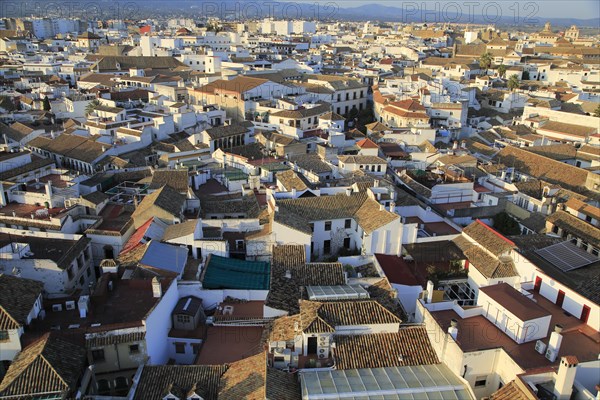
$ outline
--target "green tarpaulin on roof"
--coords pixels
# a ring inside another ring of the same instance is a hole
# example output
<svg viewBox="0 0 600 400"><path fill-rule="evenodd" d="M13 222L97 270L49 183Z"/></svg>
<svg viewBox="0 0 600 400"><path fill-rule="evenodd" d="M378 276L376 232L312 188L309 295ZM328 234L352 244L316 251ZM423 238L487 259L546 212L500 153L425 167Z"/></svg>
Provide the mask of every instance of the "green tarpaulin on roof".
<svg viewBox="0 0 600 400"><path fill-rule="evenodd" d="M204 288L209 289L234 289L257 290L269 290L270 284L270 262L248 261L218 256L214 255L210 255L205 268L204 277L202 283Z"/></svg>

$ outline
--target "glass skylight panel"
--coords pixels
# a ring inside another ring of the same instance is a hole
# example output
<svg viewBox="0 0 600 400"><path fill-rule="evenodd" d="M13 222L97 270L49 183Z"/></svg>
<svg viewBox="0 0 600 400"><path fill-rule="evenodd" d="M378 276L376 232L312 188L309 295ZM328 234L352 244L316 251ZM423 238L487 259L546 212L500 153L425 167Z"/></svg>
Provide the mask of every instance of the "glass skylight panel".
<svg viewBox="0 0 600 400"><path fill-rule="evenodd" d="M309 398L317 398L321 395L335 395L338 399L351 400L408 400L468 400L470 396L463 383L453 376L446 367L438 365L428 365L426 366L414 366L381 368L308 372L302 374L303 394Z"/></svg>
<svg viewBox="0 0 600 400"><path fill-rule="evenodd" d="M307 289L309 297L309 300L333 300L356 299L365 299L370 297L368 292L365 289L358 285L338 285L334 286L308 286Z"/></svg>
<svg viewBox="0 0 600 400"><path fill-rule="evenodd" d="M407 387L413 388L416 387L421 387L423 386L420 378L415 372L413 368L406 368L408 369L403 369L401 375L404 380L406 383Z"/></svg>

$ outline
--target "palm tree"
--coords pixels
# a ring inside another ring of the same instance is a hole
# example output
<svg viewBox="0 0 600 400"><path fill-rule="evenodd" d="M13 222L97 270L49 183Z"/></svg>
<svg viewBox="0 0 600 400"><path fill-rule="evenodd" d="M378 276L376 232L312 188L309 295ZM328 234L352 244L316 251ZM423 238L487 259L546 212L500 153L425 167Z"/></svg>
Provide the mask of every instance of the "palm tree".
<svg viewBox="0 0 600 400"><path fill-rule="evenodd" d="M502 64L497 67L497 71L500 77L504 77L505 73L506 73L507 67L503 64Z"/></svg>
<svg viewBox="0 0 600 400"><path fill-rule="evenodd" d="M507 84L508 88L512 91L517 88L519 87L519 83L520 83L518 76L515 74L509 77Z"/></svg>
<svg viewBox="0 0 600 400"><path fill-rule="evenodd" d="M479 63L480 67L484 69L487 76L487 70L491 67L492 63L492 55L488 52L486 52L481 55L479 59Z"/></svg>
<svg viewBox="0 0 600 400"><path fill-rule="evenodd" d="M86 117L92 113L96 107L100 105L100 104L99 100L95 99L87 104L85 108L85 115Z"/></svg>

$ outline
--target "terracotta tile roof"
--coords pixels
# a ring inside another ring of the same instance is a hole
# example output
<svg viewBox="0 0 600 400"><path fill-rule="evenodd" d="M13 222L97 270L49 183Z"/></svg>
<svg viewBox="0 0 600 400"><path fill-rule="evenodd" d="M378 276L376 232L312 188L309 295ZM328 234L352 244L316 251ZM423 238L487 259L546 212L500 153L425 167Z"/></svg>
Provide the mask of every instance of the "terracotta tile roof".
<svg viewBox="0 0 600 400"><path fill-rule="evenodd" d="M265 138L266 140L270 141L275 144L285 146L298 142L296 138L283 134L271 131L261 131L257 135L259 134Z"/></svg>
<svg viewBox="0 0 600 400"><path fill-rule="evenodd" d="M32 161L28 163L21 166L4 171L0 173L0 181L10 180L15 177L19 175L28 173L35 170L51 165L55 165L55 162L53 160L46 158L40 158L32 155Z"/></svg>
<svg viewBox="0 0 600 400"><path fill-rule="evenodd" d="M267 368L266 353L261 352L252 356L235 362L229 365L227 370L222 376L219 387L218 400L237 400L241 399L250 400L264 400L266 396Z"/></svg>
<svg viewBox="0 0 600 400"><path fill-rule="evenodd" d="M86 346L88 349L101 347L123 343L139 342L145 339L145 332L134 332L130 333L113 335L87 335L86 342Z"/></svg>
<svg viewBox="0 0 600 400"><path fill-rule="evenodd" d="M217 400L219 385L221 377L228 367L224 365L214 365L210 366L200 365L146 365L143 368L133 399L138 400L163 399L169 392L179 398L187 398L192 392L199 395L205 400Z"/></svg>
<svg viewBox="0 0 600 400"><path fill-rule="evenodd" d="M554 145L533 146L525 147L526 150L556 160L560 161L572 159L575 159L577 154L577 149L573 145L569 144L552 144Z"/></svg>
<svg viewBox="0 0 600 400"><path fill-rule="evenodd" d="M293 314L299 312L299 300L305 296L304 290L299 290L306 286L325 286L346 285L346 279L343 268L341 263L308 263L296 264L302 257L296 251L292 252L286 252L289 256L285 263L279 261L281 257L281 250L274 250L274 259L271 270L271 280L270 289L264 305L280 310L286 311ZM304 246L299 245L303 254L304 255ZM289 278L285 277L287 273L291 274ZM277 256L277 264L274 263ZM279 247L289 247L287 246L276 246Z"/></svg>
<svg viewBox="0 0 600 400"><path fill-rule="evenodd" d="M587 216L591 217L595 219L600 220L600 208L593 206L573 197L571 197L564 205L568 207L578 211L582 213Z"/></svg>
<svg viewBox="0 0 600 400"><path fill-rule="evenodd" d="M111 197L100 191L95 191L88 194L84 195L81 196L81 198L92 204L96 205L100 204L106 200Z"/></svg>
<svg viewBox="0 0 600 400"><path fill-rule="evenodd" d="M560 162L513 146L506 146L496 155L495 159L507 166L513 167L520 172L536 178L543 179L549 182L559 184L564 187L574 190L580 190L585 187L586 182L589 172L583 169Z"/></svg>
<svg viewBox="0 0 600 400"><path fill-rule="evenodd" d="M466 140L466 146L469 151L473 154L479 154L490 157L497 153L498 149L491 147L483 142L481 139L475 138L470 138Z"/></svg>
<svg viewBox="0 0 600 400"><path fill-rule="evenodd" d="M43 283L34 280L16 277L11 275L0 274L0 330L12 330L26 325L28 316L32 309L36 301L40 296L44 287Z"/></svg>
<svg viewBox="0 0 600 400"><path fill-rule="evenodd" d="M597 160L600 158L600 147L588 145L582 145L577 151L577 158L579 159L592 161Z"/></svg>
<svg viewBox="0 0 600 400"><path fill-rule="evenodd" d="M598 132L598 128L584 126L554 121L550 121L539 127L538 130L543 130L572 135L586 137L593 134Z"/></svg>
<svg viewBox="0 0 600 400"><path fill-rule="evenodd" d="M298 374L292 374L278 370L269 366L267 369L267 389L266 398L276 400L301 400L301 390L298 378Z"/></svg>
<svg viewBox="0 0 600 400"><path fill-rule="evenodd" d="M343 369L381 368L385 367L426 365L439 363L438 358L431 344L425 327L421 326L401 327L397 333L380 333L360 335L335 335L334 340L336 344L334 355L336 368Z"/></svg>
<svg viewBox="0 0 600 400"><path fill-rule="evenodd" d="M511 381L491 395L485 400L536 400L538 396L533 396L528 391L524 391L515 381Z"/></svg>
<svg viewBox="0 0 600 400"><path fill-rule="evenodd" d="M297 155L290 157L290 162L305 170L318 174L331 172L332 170L331 166L327 163L322 160L321 157L316 154L303 154L301 155Z"/></svg>
<svg viewBox="0 0 600 400"><path fill-rule="evenodd" d="M349 196L342 194L328 196L283 200L276 202L279 210L275 215L275 221L306 233L311 233L310 222L337 219L344 219L353 218L364 231L369 233L399 218L399 216L386 210L380 210L380 204L369 198L366 193L359 193Z"/></svg>
<svg viewBox="0 0 600 400"><path fill-rule="evenodd" d="M597 248L600 248L600 229L572 215L565 211L559 210L547 217L548 222L562 229L583 240Z"/></svg>
<svg viewBox="0 0 600 400"><path fill-rule="evenodd" d="M437 158L436 162L442 165L451 165L472 164L477 164L477 159L470 155L447 155Z"/></svg>
<svg viewBox="0 0 600 400"><path fill-rule="evenodd" d="M13 361L0 385L0 396L15 397L19 396L36 398L43 395L56 394L67 399L75 388L84 369L86 352L83 348L56 336L47 334L21 351Z"/></svg>
<svg viewBox="0 0 600 400"><path fill-rule="evenodd" d="M389 105L400 109L406 111L418 113L419 112L425 112L425 107L418 102L414 100L410 99L405 99L407 100L396 101L389 103Z"/></svg>
<svg viewBox="0 0 600 400"><path fill-rule="evenodd" d="M299 108L295 110L283 110L273 113L272 116L273 117L289 118L298 119L316 116L321 116L325 114L330 112L331 106L329 103L323 103L311 108Z"/></svg>
<svg viewBox="0 0 600 400"><path fill-rule="evenodd" d="M49 139L45 137L38 137L29 142L27 146L39 148L43 150L87 163L91 163L101 157L111 146L97 142L81 136L68 134L63 134L53 139Z"/></svg>
<svg viewBox="0 0 600 400"><path fill-rule="evenodd" d="M307 190L308 188L307 182L296 172L292 170L286 170L288 171L277 172L276 177L277 181L281 183L286 190L290 191L294 189L301 191Z"/></svg>
<svg viewBox="0 0 600 400"><path fill-rule="evenodd" d="M519 276L513 261L508 259L504 260L499 259L489 254L489 253L475 245L464 251L465 255L473 266L486 277L492 279Z"/></svg>
<svg viewBox="0 0 600 400"><path fill-rule="evenodd" d="M231 125L227 125L210 128L205 130L211 139L215 139L244 134L249 131L247 128L241 125L237 124L233 124Z"/></svg>
<svg viewBox="0 0 600 400"><path fill-rule="evenodd" d="M67 269L71 264L91 242L91 239L83 236L78 239L59 239L40 237L36 237L25 235L18 236L13 234L9 235L5 233L0 233L0 247L2 247L16 241L29 244L31 252L33 252L36 259L48 259L54 261L60 269Z"/></svg>
<svg viewBox="0 0 600 400"><path fill-rule="evenodd" d="M302 321L302 325L304 333L325 332L330 330L320 330L324 323L327 327L376 324L388 324L401 323L400 319L374 300L333 302L315 302L302 300L300 304L300 313Z"/></svg>
<svg viewBox="0 0 600 400"><path fill-rule="evenodd" d="M112 71L121 70L125 71L131 68L137 68L166 69L170 69L186 65L173 57L165 56L152 57L146 56L111 56L96 54L87 54L85 60L95 62L93 66L90 67L90 70L107 71Z"/></svg>
<svg viewBox="0 0 600 400"><path fill-rule="evenodd" d="M132 218L145 212L154 206L158 207L175 216L179 216L183 205L185 201L185 197L170 187L165 185L161 188L144 197L144 198L132 215Z"/></svg>
<svg viewBox="0 0 600 400"><path fill-rule="evenodd" d="M391 113L401 117L408 118L429 119L429 116L424 112L412 112L397 108L398 107L390 106L386 106L383 110L383 111Z"/></svg>
<svg viewBox="0 0 600 400"><path fill-rule="evenodd" d="M279 267L296 267L305 264L306 260L305 261L306 256L305 247L302 245L293 245L289 244L287 245L277 245L272 248L272 268ZM273 268L272 270L272 276L273 274Z"/></svg>
<svg viewBox="0 0 600 400"><path fill-rule="evenodd" d="M497 256L512 249L516 248L514 243L500 234L480 220L477 220L463 229L463 233L467 235L474 240L491 253Z"/></svg>
<svg viewBox="0 0 600 400"><path fill-rule="evenodd" d="M299 329L301 322L301 318L299 314L289 316L282 316L270 322L263 331L262 341L265 345L272 341L284 341L293 340L296 333L296 326Z"/></svg>
<svg viewBox="0 0 600 400"><path fill-rule="evenodd" d="M180 193L184 193L188 191L189 187L188 177L188 173L187 169L179 169L175 170L171 169L161 169L154 171L152 176L150 188L153 189L162 187L164 185L168 186Z"/></svg>
<svg viewBox="0 0 600 400"><path fill-rule="evenodd" d="M519 181L514 183L514 184L520 193L523 193L531 197L541 200L543 196L543 191L545 186L554 187L556 185L549 184L543 181L536 179L529 179L526 181Z"/></svg>
<svg viewBox="0 0 600 400"><path fill-rule="evenodd" d="M34 130L31 128L18 122L17 122L10 126L0 122L0 135L5 135L9 138L15 141L19 141L25 138L29 134Z"/></svg>
<svg viewBox="0 0 600 400"><path fill-rule="evenodd" d="M344 117L337 113L333 112L329 112L320 116L319 119L329 121L344 121L345 119Z"/></svg>
<svg viewBox="0 0 600 400"><path fill-rule="evenodd" d="M362 155L347 155L343 156L338 156L339 161L343 163L352 164L387 164L387 161L381 158L376 156Z"/></svg>
<svg viewBox="0 0 600 400"><path fill-rule="evenodd" d="M363 149L375 149L379 148L379 146L371 140L369 138L365 138L356 143L357 146Z"/></svg>
<svg viewBox="0 0 600 400"><path fill-rule="evenodd" d="M365 125L365 128L372 132L382 132L392 130L388 126L379 122L375 122Z"/></svg>
<svg viewBox="0 0 600 400"><path fill-rule="evenodd" d="M201 196L201 215L204 217L209 214L233 214L245 214L249 218L258 218L261 212L260 205L257 196L251 191L249 194L238 197L233 196L229 197L223 196L214 196L210 195L206 196Z"/></svg>
<svg viewBox="0 0 600 400"><path fill-rule="evenodd" d="M579 361L577 357L575 356L570 355L568 356L564 356L566 362L570 365L575 365L579 364Z"/></svg>
<svg viewBox="0 0 600 400"><path fill-rule="evenodd" d="M177 224L173 224L168 226L165 230L162 240L166 241L181 237L190 235L194 233L198 224L198 219L190 219L190 220Z"/></svg>
<svg viewBox="0 0 600 400"><path fill-rule="evenodd" d="M230 80L220 79L209 84L196 89L198 91L208 93L216 93L224 91L242 94L255 88L269 81L266 79L256 78L245 76L239 76Z"/></svg>

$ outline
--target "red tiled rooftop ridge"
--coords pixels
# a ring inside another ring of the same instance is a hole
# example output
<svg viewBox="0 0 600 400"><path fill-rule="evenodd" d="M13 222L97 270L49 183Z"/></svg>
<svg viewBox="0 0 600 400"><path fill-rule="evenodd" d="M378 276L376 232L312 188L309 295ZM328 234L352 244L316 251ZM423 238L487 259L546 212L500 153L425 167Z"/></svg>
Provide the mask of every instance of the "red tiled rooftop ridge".
<svg viewBox="0 0 600 400"><path fill-rule="evenodd" d="M507 238L497 231L483 222L479 219L476 219L476 222L483 226L490 231L508 243L516 247L516 244L512 241Z"/></svg>

